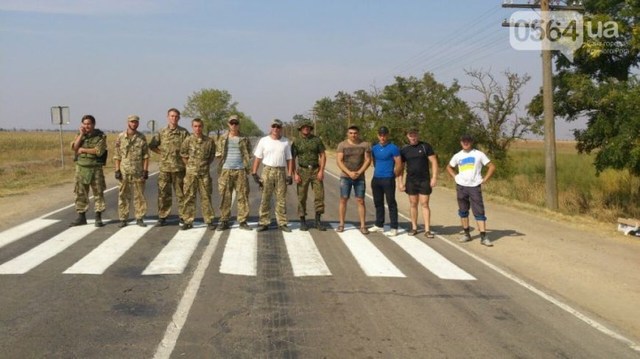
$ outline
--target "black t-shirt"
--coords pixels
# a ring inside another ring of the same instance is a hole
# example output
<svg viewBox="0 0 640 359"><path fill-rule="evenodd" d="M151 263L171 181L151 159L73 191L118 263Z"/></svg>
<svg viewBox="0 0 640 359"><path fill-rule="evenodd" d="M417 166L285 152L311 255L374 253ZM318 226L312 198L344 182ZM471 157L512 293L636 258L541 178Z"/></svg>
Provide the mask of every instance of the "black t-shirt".
<svg viewBox="0 0 640 359"><path fill-rule="evenodd" d="M401 160L406 164L407 178L422 180L430 180L430 169L428 157L435 154L431 145L425 142L419 142L415 145L405 145L401 150Z"/></svg>

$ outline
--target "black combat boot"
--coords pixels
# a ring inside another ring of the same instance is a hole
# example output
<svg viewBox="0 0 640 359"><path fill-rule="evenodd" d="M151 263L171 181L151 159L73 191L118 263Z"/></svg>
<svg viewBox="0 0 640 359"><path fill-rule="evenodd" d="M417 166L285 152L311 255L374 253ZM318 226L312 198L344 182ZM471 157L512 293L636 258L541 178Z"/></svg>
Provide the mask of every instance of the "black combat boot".
<svg viewBox="0 0 640 359"><path fill-rule="evenodd" d="M326 229L326 228L322 223L321 218L321 214L317 213L316 212L315 219L315 224L316 228L320 231L325 231Z"/></svg>
<svg viewBox="0 0 640 359"><path fill-rule="evenodd" d="M101 212L96 212L95 215L95 224L94 222L95 227L100 227L104 226L101 215Z"/></svg>
<svg viewBox="0 0 640 359"><path fill-rule="evenodd" d="M70 227L76 226L83 225L87 224L86 217L84 212L80 212L79 211L78 216L74 221L70 223Z"/></svg>
<svg viewBox="0 0 640 359"><path fill-rule="evenodd" d="M308 231L308 227L307 225L305 216L301 216L303 217L300 217L300 228L298 228L302 231Z"/></svg>

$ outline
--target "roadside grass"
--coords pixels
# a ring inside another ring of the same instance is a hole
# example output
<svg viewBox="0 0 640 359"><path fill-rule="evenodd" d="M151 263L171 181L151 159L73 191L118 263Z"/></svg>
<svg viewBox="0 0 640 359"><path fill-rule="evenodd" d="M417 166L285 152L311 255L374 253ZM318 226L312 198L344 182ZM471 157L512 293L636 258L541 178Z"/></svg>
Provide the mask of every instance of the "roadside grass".
<svg viewBox="0 0 640 359"><path fill-rule="evenodd" d="M556 152L558 199L559 212L568 215L581 215L603 222L613 222L619 217L640 218L640 207L636 205L640 200L640 178L632 176L628 171L607 170L597 175L593 163L593 155L578 154L573 141L563 141L556 144ZM545 209L545 168L544 145L542 141L522 141L514 144L509 153L510 176L496 176L483 187L483 192L491 196L496 196L508 202L531 205ZM445 185L453 188L453 180L446 179ZM498 167L497 171L505 170Z"/></svg>

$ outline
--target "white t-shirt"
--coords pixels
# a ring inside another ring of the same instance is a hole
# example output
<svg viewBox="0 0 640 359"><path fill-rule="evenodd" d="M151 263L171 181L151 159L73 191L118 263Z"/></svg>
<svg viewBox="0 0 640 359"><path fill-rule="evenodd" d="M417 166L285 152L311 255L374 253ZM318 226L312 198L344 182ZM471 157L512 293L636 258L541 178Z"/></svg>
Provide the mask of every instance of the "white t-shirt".
<svg viewBox="0 0 640 359"><path fill-rule="evenodd" d="M458 167L458 173L455 177L455 182L459 185L467 187L476 187L482 183L482 168L490 162L489 158L482 152L475 149L473 149L468 152L461 150L452 157L449 163L452 168Z"/></svg>
<svg viewBox="0 0 640 359"><path fill-rule="evenodd" d="M282 137L279 139L274 139L269 135L260 139L254 151L254 156L262 160L263 165L274 167L287 167L287 161L292 159L290 143L286 137Z"/></svg>

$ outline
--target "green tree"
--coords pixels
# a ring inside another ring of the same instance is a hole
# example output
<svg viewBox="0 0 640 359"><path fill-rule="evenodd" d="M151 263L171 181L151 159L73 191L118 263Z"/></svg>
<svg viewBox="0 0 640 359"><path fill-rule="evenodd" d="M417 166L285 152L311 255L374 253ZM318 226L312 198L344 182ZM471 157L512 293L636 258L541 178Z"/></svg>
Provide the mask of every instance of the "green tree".
<svg viewBox="0 0 640 359"><path fill-rule="evenodd" d="M554 77L554 110L556 115L563 117L568 121L587 119L587 129L573 131L580 153L596 153L594 165L598 173L607 168L628 169L636 175L640 175L639 146L640 128L638 117L638 105L640 98L639 81L633 73L637 71L640 60L640 2L633 0L585 0L584 4L585 10L585 37L584 45L574 53L574 62L570 63L565 57L555 54L557 73ZM529 113L539 117L542 113L542 95L537 95L529 105Z"/></svg>
<svg viewBox="0 0 640 359"><path fill-rule="evenodd" d="M210 89L203 89L193 93L188 99L185 108L183 112L184 116L194 118L199 117L204 121L206 134L214 130L218 136L226 127L226 121L231 114L237 114L237 102L233 102L231 94L224 90Z"/></svg>
<svg viewBox="0 0 640 359"><path fill-rule="evenodd" d="M395 83L385 87L381 94L382 119L377 125L384 125L390 128L393 140L398 144L406 143L404 134L409 127L416 127L420 132L420 137L431 144L439 155L440 161L446 161L450 155L459 150L459 136L465 132L469 132L477 121L469 106L457 96L461 88L456 81L448 87L441 83L437 82L432 73L425 73L421 79L413 77L405 78L399 76L395 78Z"/></svg>

